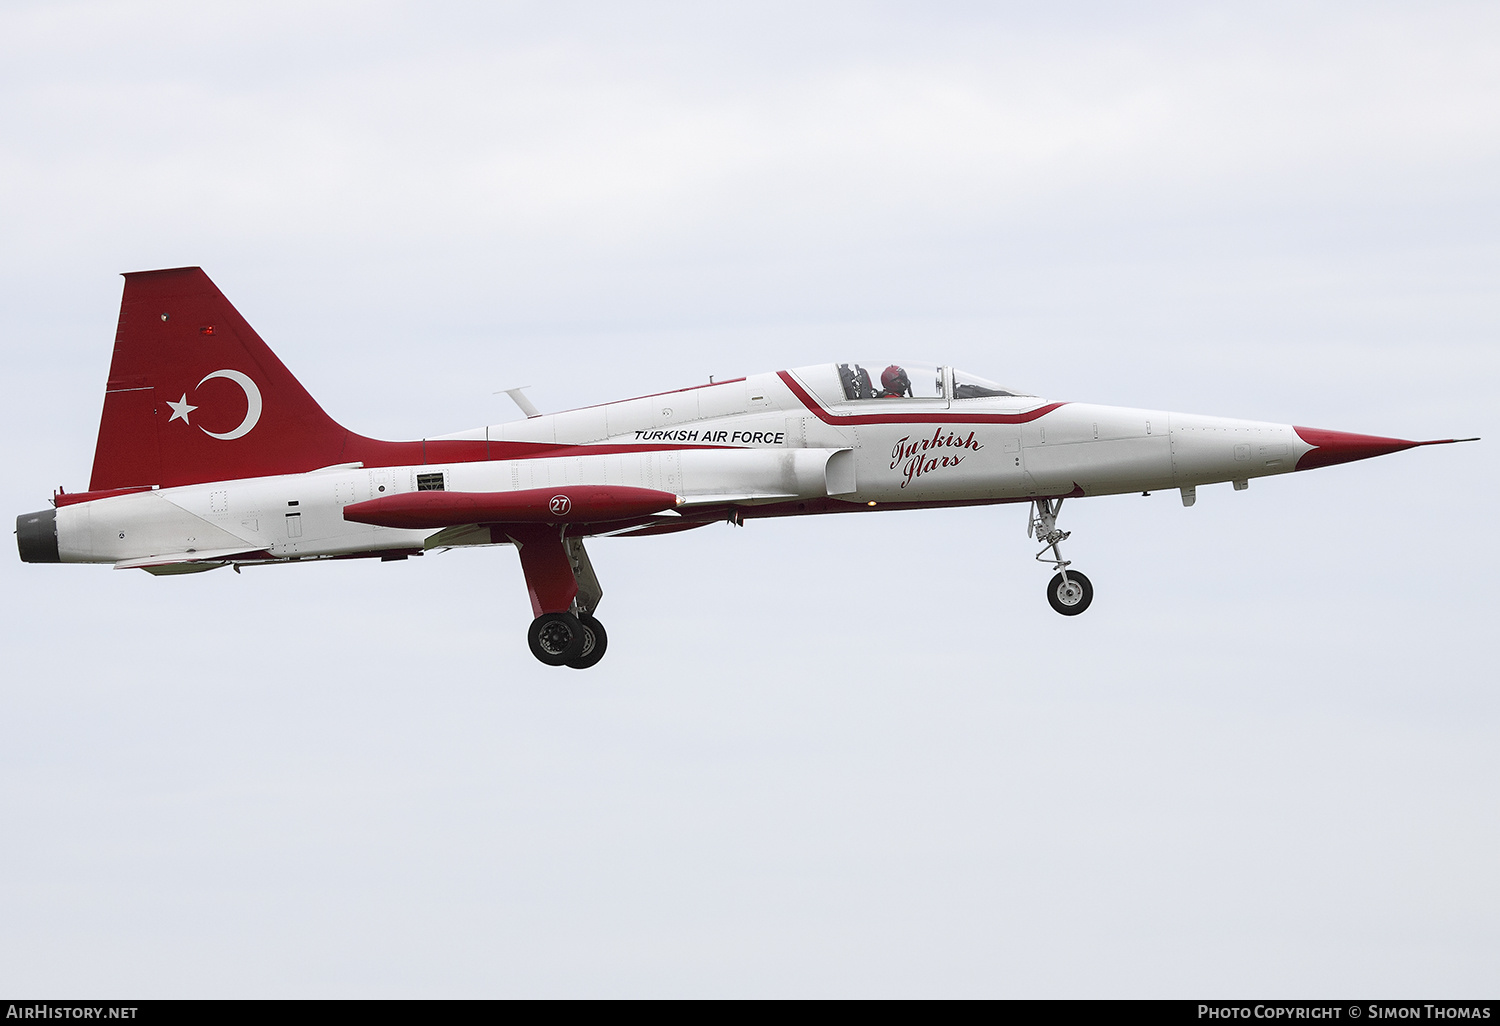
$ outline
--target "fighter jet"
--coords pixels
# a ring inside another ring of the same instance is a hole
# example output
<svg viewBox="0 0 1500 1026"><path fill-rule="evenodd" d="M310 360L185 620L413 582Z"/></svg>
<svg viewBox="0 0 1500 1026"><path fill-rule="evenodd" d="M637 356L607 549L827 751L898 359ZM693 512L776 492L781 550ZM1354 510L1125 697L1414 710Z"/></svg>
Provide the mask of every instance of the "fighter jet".
<svg viewBox="0 0 1500 1026"><path fill-rule="evenodd" d="M1045 593L1054 611L1072 617L1090 608L1094 585L1062 555L1059 516L1066 499L1175 488L1190 507L1199 486L1304 471L1459 439L1415 441L1271 423L1044 399L954 367L880 360L848 360L719 381L553 414L541 414L520 389L510 390L524 418L416 441L380 441L351 432L330 418L199 267L127 273L88 491L54 493L51 508L17 517L19 557L28 563L101 563L158 575L348 558L400 560L434 551L502 545L516 548L535 617L527 631L531 651L544 664L584 669L600 662L608 636L595 614L603 593L584 546L586 538L652 536L757 518L1009 503L1029 505L1029 534L1042 546L1035 558L1054 570Z"/></svg>

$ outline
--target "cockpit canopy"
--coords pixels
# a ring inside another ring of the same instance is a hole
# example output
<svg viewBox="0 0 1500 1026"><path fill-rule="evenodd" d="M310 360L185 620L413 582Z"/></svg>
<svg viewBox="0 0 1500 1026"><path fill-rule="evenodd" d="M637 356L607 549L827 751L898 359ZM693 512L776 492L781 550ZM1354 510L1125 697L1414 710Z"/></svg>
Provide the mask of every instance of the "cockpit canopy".
<svg viewBox="0 0 1500 1026"><path fill-rule="evenodd" d="M914 363L848 362L835 365L845 401L899 398L926 399L967 399L1018 396L1025 396L1029 393L1008 389L990 380L947 366L936 366Z"/></svg>

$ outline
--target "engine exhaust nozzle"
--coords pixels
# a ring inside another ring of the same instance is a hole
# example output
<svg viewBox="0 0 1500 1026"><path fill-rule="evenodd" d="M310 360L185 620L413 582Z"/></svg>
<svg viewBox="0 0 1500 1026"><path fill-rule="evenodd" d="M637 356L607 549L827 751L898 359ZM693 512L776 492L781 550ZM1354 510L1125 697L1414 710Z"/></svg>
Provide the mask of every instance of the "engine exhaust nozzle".
<svg viewBox="0 0 1500 1026"><path fill-rule="evenodd" d="M18 516L16 522L17 543L21 560L30 563L60 563L57 529L57 513L55 508Z"/></svg>

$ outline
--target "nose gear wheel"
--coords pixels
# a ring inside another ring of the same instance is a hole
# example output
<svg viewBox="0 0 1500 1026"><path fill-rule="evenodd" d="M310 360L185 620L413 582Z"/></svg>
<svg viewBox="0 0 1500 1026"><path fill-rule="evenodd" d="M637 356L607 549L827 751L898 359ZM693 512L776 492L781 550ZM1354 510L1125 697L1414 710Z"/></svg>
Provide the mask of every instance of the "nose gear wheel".
<svg viewBox="0 0 1500 1026"><path fill-rule="evenodd" d="M1065 576L1062 572L1055 575L1048 586L1047 595L1049 603L1056 612L1066 616L1078 615L1087 609L1093 599L1093 590L1090 580L1084 575L1075 571Z"/></svg>

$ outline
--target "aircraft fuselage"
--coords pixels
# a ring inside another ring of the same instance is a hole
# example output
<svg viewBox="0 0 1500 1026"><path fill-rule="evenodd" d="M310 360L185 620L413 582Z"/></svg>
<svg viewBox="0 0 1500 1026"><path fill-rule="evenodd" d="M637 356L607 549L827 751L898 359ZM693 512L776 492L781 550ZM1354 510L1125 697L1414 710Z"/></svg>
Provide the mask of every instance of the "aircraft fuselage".
<svg viewBox="0 0 1500 1026"><path fill-rule="evenodd" d="M603 656L608 636L593 614L603 593L582 543L587 537L653 535L754 518L1014 502L1030 503L1029 530L1056 572L1047 596L1056 611L1073 616L1090 607L1093 585L1061 556L1057 517L1066 498L1177 488L1190 506L1200 485L1289 473L1431 444L1251 421L1049 400L1022 394L948 366L839 363L768 373L542 416L514 389L524 419L411 442L385 442L353 433L329 417L199 267L128 273L88 492L54 494L52 509L17 517L19 555L31 563L103 563L171 575L223 567L365 557L397 559L437 549L510 544L518 552L535 618L527 635L533 652L544 663L587 669Z"/></svg>
<svg viewBox="0 0 1500 1026"><path fill-rule="evenodd" d="M676 511L638 521L580 526L578 534L633 533L683 521L724 520L730 507L742 517L1024 501L1039 497L1088 496L1186 487L1286 473L1314 448L1289 425L1078 403L1059 403L1028 396L950 400L898 399L821 404L802 382L821 368L751 378L510 422L434 439L539 444L567 455L370 467L338 465L309 472L143 490L94 498L63 495L56 515L59 561L135 565L168 573L210 568L215 565L418 552L428 548L493 543L489 532L393 528L348 521L342 511L354 503L426 489L476 493L609 485L674 492L685 500ZM195 556L194 562L145 566L156 557Z"/></svg>

